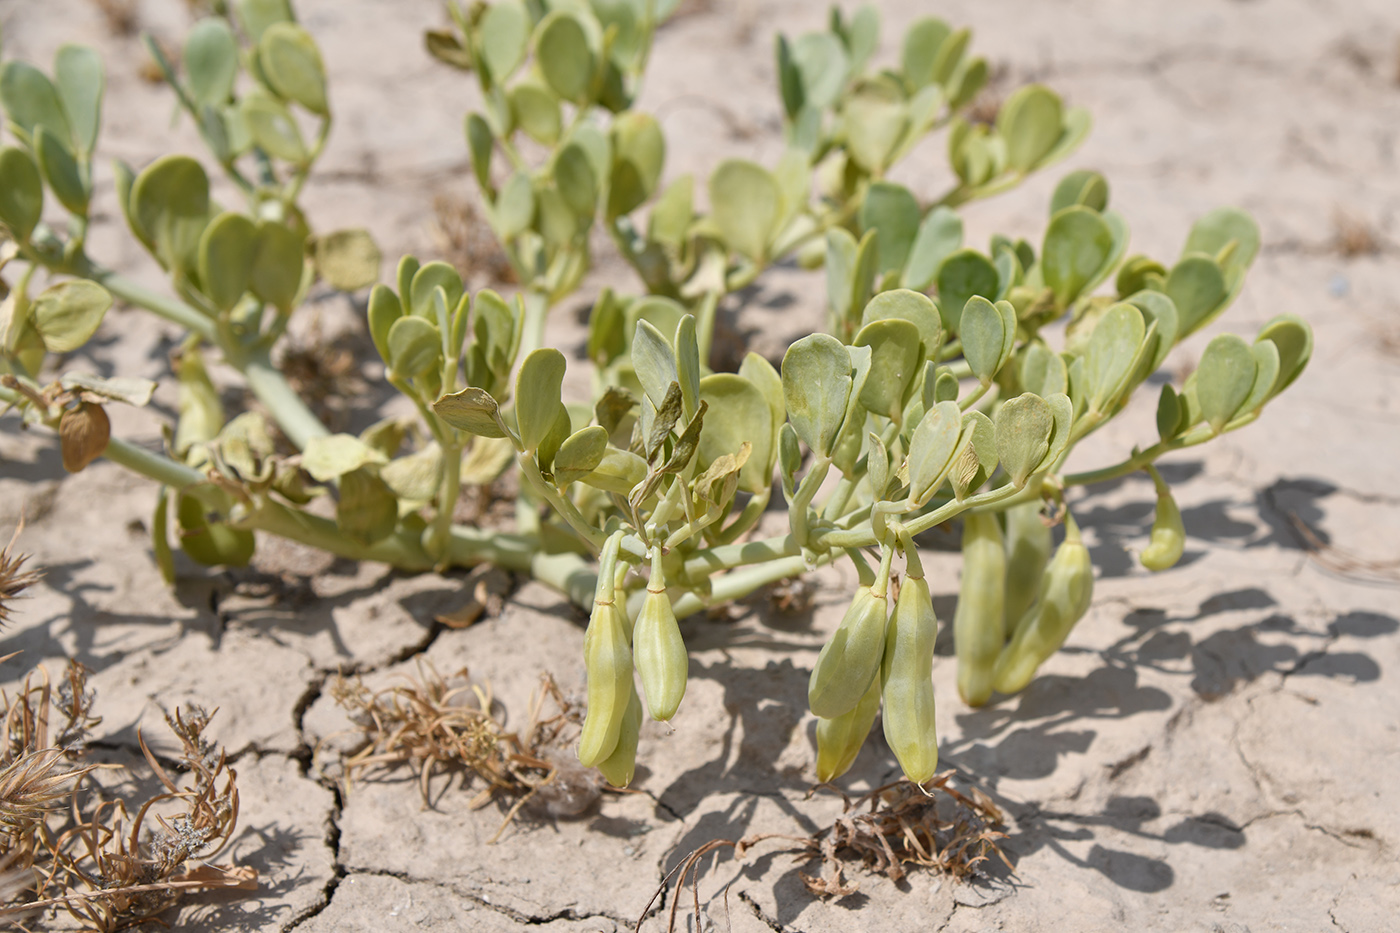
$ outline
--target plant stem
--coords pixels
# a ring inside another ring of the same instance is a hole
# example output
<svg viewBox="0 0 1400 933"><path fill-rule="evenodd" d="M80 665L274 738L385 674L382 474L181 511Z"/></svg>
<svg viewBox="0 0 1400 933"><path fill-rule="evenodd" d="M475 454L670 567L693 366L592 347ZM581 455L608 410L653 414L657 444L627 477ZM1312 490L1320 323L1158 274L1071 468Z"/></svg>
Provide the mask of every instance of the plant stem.
<svg viewBox="0 0 1400 933"><path fill-rule="evenodd" d="M800 556L801 550L794 536L790 534L782 537L720 546L703 550L685 561L682 573L685 579L691 582L700 582L716 572L748 564L758 564L794 556Z"/></svg>
<svg viewBox="0 0 1400 933"><path fill-rule="evenodd" d="M439 569L444 568L447 558L447 546L452 525L452 519L461 490L461 471L462 451L461 447L453 445L443 448L443 473L438 495L437 512L434 518L434 526L428 544L428 549L433 556L439 560Z"/></svg>
<svg viewBox="0 0 1400 933"><path fill-rule="evenodd" d="M229 360L243 372L249 389L267 409L288 439L299 450L304 449L308 441L317 437L329 436L330 432L299 396L272 362L267 348L261 348L240 361L233 359Z"/></svg>
<svg viewBox="0 0 1400 933"><path fill-rule="evenodd" d="M215 321L184 302L163 296L105 268L98 266L91 266L77 273L102 285L116 297L128 303L142 307L198 335L207 342L218 343Z"/></svg>
<svg viewBox="0 0 1400 933"><path fill-rule="evenodd" d="M164 485L180 489L206 482L205 474L196 469L157 453L148 450L118 438L110 438L103 454L104 458Z"/></svg>
<svg viewBox="0 0 1400 933"><path fill-rule="evenodd" d="M520 294L523 305L522 336L517 358L522 361L532 352L544 345L544 330L549 304L547 293L532 288Z"/></svg>

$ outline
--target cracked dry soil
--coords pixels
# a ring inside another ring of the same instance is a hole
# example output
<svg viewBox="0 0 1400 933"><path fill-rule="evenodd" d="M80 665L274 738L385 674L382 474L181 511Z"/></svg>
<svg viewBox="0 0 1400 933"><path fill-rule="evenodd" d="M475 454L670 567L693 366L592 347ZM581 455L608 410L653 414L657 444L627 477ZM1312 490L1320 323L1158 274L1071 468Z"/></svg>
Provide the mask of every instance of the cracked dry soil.
<svg viewBox="0 0 1400 933"><path fill-rule="evenodd" d="M1095 132L1068 163L966 213L970 243L1000 231L1038 236L1053 181L1075 167L1104 170L1139 251L1174 257L1192 219L1217 204L1239 204L1258 217L1266 243L1241 300L1169 365L1177 372L1221 328L1248 334L1279 311L1299 312L1317 329L1312 369L1257 425L1165 464L1189 529L1188 553L1176 570L1150 577L1135 565L1153 511L1150 482L1136 477L1082 492L1074 504L1100 572L1094 609L1025 694L973 712L956 701L951 657L936 664L942 759L976 781L1009 812L1013 878L962 885L916 870L900 885L855 871L859 894L827 903L806 894L793 859L755 849L742 862L722 854L702 866L699 928L744 931L902 930L1387 931L1400 908L1400 815L1391 790L1400 762L1400 641L1396 607L1400 471L1400 165L1400 13L1392 0L1184 0L1173 4L946 0L935 13L975 29L974 50L1006 68L1001 88L1041 79L1094 114ZM48 575L0 640L6 684L31 664L74 656L92 668L104 718L98 742L113 755L131 755L138 727L158 736L159 710L190 700L220 709L212 730L237 759L243 818L233 856L262 874L256 896L193 896L166 918L179 928L215 931L612 930L630 928L666 872L704 841L761 832L807 833L839 812L833 796L807 797L814 751L804 688L811 662L855 581L837 571L820 575L811 611L787 616L756 598L728 621L690 620L691 692L673 726L644 732L635 794L609 795L578 820L528 811L492 846L501 811L467 809L473 790L450 785L425 809L410 775L358 783L345 797L328 775L346 719L323 691L333 673L353 670L380 686L427 657L444 673L467 665L519 725L542 670L571 692L582 688L580 616L540 585L519 585L499 616L458 631L432 622L467 598L463 575L406 577L265 542L253 571L211 574L184 562L174 589L161 585L144 532L156 490L105 462L65 477L51 439L0 420L0 530L28 518L22 545ZM419 35L442 17L436 0L299 0L300 13L326 53L339 124L306 201L317 228L372 226L387 257L436 254L433 199L471 196L460 119L472 100L466 81L424 57ZM770 35L818 27L825 11L799 0L712 0L662 29L642 106L659 116L672 142L666 174L704 173L724 155L773 160L781 148ZM110 81L101 154L139 164L168 151L198 152L188 125L171 125L168 93L143 80L137 39L113 34L90 0L0 0L7 55L47 62L62 41L88 42L104 52ZM173 410L169 328L121 309L67 366L163 380L151 410L113 412L114 432L153 444ZM821 278L779 268L732 309L735 328L770 357L822 319ZM123 237L108 169L100 172L93 252L126 273L159 285L151 264ZM300 329L367 351L353 306L323 295L300 313ZM1092 467L1155 435L1146 402L1094 438L1076 462ZM897 176L927 197L948 184L939 142L920 149ZM190 22L181 0L140 0L139 24L173 43ZM895 764L877 728L845 785L855 791L886 780ZM956 553L934 548L926 558L944 619L957 587ZM887 57L900 28L929 8L914 0L880 0ZM576 306L604 283L633 288L626 270L605 249ZM358 429L383 413L373 389L342 407L345 428ZM1369 230L1369 251L1340 250L1339 216ZM580 343L574 315L562 308L552 334L567 352Z"/></svg>

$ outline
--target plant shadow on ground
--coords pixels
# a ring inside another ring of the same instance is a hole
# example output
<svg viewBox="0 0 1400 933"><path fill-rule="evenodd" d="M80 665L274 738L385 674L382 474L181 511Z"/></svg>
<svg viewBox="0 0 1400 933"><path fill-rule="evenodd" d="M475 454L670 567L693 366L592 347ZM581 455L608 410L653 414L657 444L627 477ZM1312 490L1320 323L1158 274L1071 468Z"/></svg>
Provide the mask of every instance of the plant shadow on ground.
<svg viewBox="0 0 1400 933"><path fill-rule="evenodd" d="M1191 611L1130 607L1121 620L1128 631L1097 654L1101 664L1083 676L1041 675L1020 696L957 714L960 735L943 742L941 766L951 766L988 792L1015 818L1004 848L1017 859L1047 848L1068 862L1100 874L1122 889L1151 894L1169 889L1177 877L1170 858L1152 858L1095 841L1110 833L1175 846L1236 850L1248 846L1247 831L1216 811L1185 815L1162 828L1163 806L1150 796L1110 795L1096 814L1044 808L1036 800L1009 803L996 792L1001 780L1035 780L1051 776L1066 756L1089 753L1099 734L1092 724L1167 712L1182 702L1166 690L1143 681L1145 671L1183 681L1190 691L1188 702L1215 703L1266 675L1338 678L1355 683L1376 682L1383 672L1374 658L1337 641L1376 638L1400 632L1400 621L1388 614L1342 610L1324 622L1300 623L1262 586L1245 586L1208 595ZM666 873L711 839L738 839L751 832L764 797L794 821L793 833L818 829L798 800L811 787L808 773L774 768L775 753L787 747L800 723L815 646L755 670L723 659L706 664L692 662L691 675L721 684L729 723L717 755L673 780L658 799L679 816L687 817L708 794L736 794L724 808L702 814L676 843L661 868ZM1247 521L1240 501L1221 499L1184 511L1190 537L1248 548L1275 547L1307 554L1311 545L1296 532L1296 518L1327 543L1325 499L1338 488L1313 479L1287 479L1261 490L1254 499L1257 521ZM1142 501L1112 507L1096 504L1098 488L1075 513L1084 529L1093 529L1098 539L1095 563L1108 576L1127 573L1129 559L1122 538L1145 535L1154 507L1150 486L1144 484ZM898 775L898 767L876 724L852 771L840 783L877 785ZM813 899L800 877L815 861L799 859L771 882L781 924L794 920ZM781 633L810 629L811 616L785 617L753 603L774 648L787 648ZM738 873L751 881L771 876L778 859L792 860L792 853L758 851ZM1163 472L1178 483L1201 472L1201 464L1179 464ZM1114 776L1146 757L1147 749L1123 761L1105 765ZM1003 871L975 882L995 888L1017 883ZM945 629L953 613L954 597L935 598ZM844 909L858 909L866 900L858 894L839 901ZM951 639L941 630L939 654L951 654ZM750 645L764 640L743 630L736 641ZM1065 843L1091 843L1086 854L1076 855Z"/></svg>
<svg viewBox="0 0 1400 933"><path fill-rule="evenodd" d="M45 565L42 584L64 600L63 607L8 630L0 641L0 655L21 651L17 658L0 666L0 677L15 676L31 660L53 657L72 657L96 673L123 662L134 651L148 651L157 659L193 636L208 639L211 650L219 650L226 633L235 628L281 648L294 648L324 636L334 658L346 672L398 662L422 649L442 627L434 617L458 609L470 594L466 570L455 570L434 579L436 584L400 594L387 601L403 610L403 624L413 623L414 631L387 648L389 655L375 659L361 658L345 638L345 624L373 625L347 616L345 610L381 592L406 575L391 569L366 574L353 561L337 560L316 577L335 584L313 588L311 578L262 572L248 568L208 574L179 557L182 574L170 591L176 602L189 612L181 618L161 612L124 612L101 607L101 596L114 590L111 583L86 581L83 574L96 563L89 559ZM321 596L317 590L334 589L333 593Z"/></svg>

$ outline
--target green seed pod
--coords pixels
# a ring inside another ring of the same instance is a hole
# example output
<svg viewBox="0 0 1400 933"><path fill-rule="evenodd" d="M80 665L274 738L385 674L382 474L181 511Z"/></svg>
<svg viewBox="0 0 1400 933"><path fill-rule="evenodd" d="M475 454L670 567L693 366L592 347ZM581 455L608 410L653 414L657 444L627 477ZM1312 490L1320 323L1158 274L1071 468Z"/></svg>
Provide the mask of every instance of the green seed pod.
<svg viewBox="0 0 1400 933"><path fill-rule="evenodd" d="M641 678L649 710L654 719L664 721L671 719L676 713L686 690L688 670L688 655L671 603L665 592L648 590L632 634L636 668Z"/></svg>
<svg viewBox="0 0 1400 933"><path fill-rule="evenodd" d="M1004 605L1005 634L1009 638L1013 636L1035 602L1044 572L1050 558L1053 543L1050 529L1041 519L1041 505L1038 499L1005 510L1006 583Z"/></svg>
<svg viewBox="0 0 1400 933"><path fill-rule="evenodd" d="M613 787L626 787L631 781L634 774L639 733L643 717L642 703L633 684L614 751L605 759L597 765L598 769Z"/></svg>
<svg viewBox="0 0 1400 933"><path fill-rule="evenodd" d="M1067 517L1067 535L1047 567L1041 584L1039 600L1002 652L996 663L993 680L994 689L1007 694L1019 692L1030 682L1039 666L1059 649L1073 627L1088 609L1092 597L1093 571L1090 557L1072 517Z"/></svg>
<svg viewBox="0 0 1400 933"><path fill-rule="evenodd" d="M608 759L616 747L631 693L634 689L632 682L633 669L632 654L627 637L627 623L624 610L614 603L596 602L585 637L584 649L587 672L588 707L578 746L578 758L585 767L593 767Z"/></svg>
<svg viewBox="0 0 1400 933"><path fill-rule="evenodd" d="M882 670L883 729L886 740L895 753L906 777L917 784L932 778L937 766L938 756L932 671L937 625L928 584L923 577L908 576L900 592L887 631Z"/></svg>
<svg viewBox="0 0 1400 933"><path fill-rule="evenodd" d="M839 717L819 719L816 731L818 751L817 758L817 778L824 783L840 777L851 767L872 727L880 706L881 686L879 678L874 678L867 689L852 709Z"/></svg>
<svg viewBox="0 0 1400 933"><path fill-rule="evenodd" d="M992 678L997 659L1005 643L1004 610L1007 558L1000 527L993 513L966 513L963 534L963 570L959 597L954 620L954 639L958 663L957 680L959 693L965 702L974 707L984 705L992 694Z"/></svg>
<svg viewBox="0 0 1400 933"><path fill-rule="evenodd" d="M840 625L821 651L809 681L809 706L813 713L824 719L836 719L854 710L877 678L884 651L887 604L884 583L879 583L879 596L870 587L860 586Z"/></svg>
<svg viewBox="0 0 1400 933"><path fill-rule="evenodd" d="M1149 465L1148 469L1153 477L1157 494L1155 517L1151 532L1149 545L1140 553L1140 561L1145 568L1155 572L1165 570L1175 565L1183 553L1185 540L1184 527L1180 512L1168 487L1156 470Z"/></svg>

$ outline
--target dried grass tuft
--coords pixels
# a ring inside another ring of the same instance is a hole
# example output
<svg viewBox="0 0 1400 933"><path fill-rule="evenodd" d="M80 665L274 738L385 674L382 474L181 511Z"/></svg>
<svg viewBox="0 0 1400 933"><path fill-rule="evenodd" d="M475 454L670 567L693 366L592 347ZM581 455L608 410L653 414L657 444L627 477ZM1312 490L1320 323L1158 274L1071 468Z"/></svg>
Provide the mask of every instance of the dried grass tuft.
<svg viewBox="0 0 1400 933"><path fill-rule="evenodd" d="M701 910L697 877L703 858L724 848L732 848L741 859L751 847L773 840L781 840L800 862L820 858L821 875L799 874L809 892L819 897L841 898L857 893L860 882L846 879L846 871L854 864L898 882L907 875L906 865L926 867L962 880L985 876L988 864L994 857L1014 872L1014 866L998 843L1006 836L995 827L1004 826L1005 816L987 794L972 786L963 791L951 785L955 772L950 769L920 786L904 780L884 785L854 800L843 793L844 812L833 824L807 836L767 833L748 836L738 840L711 840L689 854L667 876L633 928L639 932L649 912L674 876L677 888L668 916L667 931L675 933L682 889L690 883L694 916L698 924Z"/></svg>
<svg viewBox="0 0 1400 933"><path fill-rule="evenodd" d="M42 573L35 570L25 570L24 565L28 559L27 555L15 553L14 548L25 524L22 519L18 524L10 541L0 553L0 629L9 624L12 602L21 597L24 591L41 579Z"/></svg>
<svg viewBox="0 0 1400 933"><path fill-rule="evenodd" d="M135 35L139 28L140 20L137 0L91 0L112 34L121 37L129 37Z"/></svg>
<svg viewBox="0 0 1400 933"><path fill-rule="evenodd" d="M249 868L208 864L231 840L239 817L236 778L222 751L203 736L211 715L193 706L166 719L182 747L175 760L181 773L177 779L155 758L141 735L140 746L161 790L147 799L130 800L106 793L91 777L98 768L120 767L82 764L90 731L102 721L93 714L94 692L87 688L87 668L72 660L56 688L42 665L30 673L15 696L4 695L4 746L0 753L0 916L18 924L17 917L62 908L89 930L108 933L151 921L176 902L184 891L217 888L255 889L257 873Z"/></svg>
<svg viewBox="0 0 1400 933"><path fill-rule="evenodd" d="M420 660L417 677L405 677L405 682L376 692L366 687L359 678L336 677L327 692L349 715L363 734L364 746L344 760L346 792L356 778L376 770L410 766L417 774L424 807L433 807L432 781L436 775L458 776L464 784L479 780L485 785L468 805L475 810L499 798L512 801L500 828L490 841L495 841L528 800L538 797L553 814L582 813L602 791L594 772L575 774L584 771L566 755L556 755L576 737L581 715L546 673L533 703L528 727L521 733L507 730L497 715L489 687L472 682L465 667L445 678L428 662Z"/></svg>
<svg viewBox="0 0 1400 933"><path fill-rule="evenodd" d="M436 247L444 261L458 270L467 281L493 285L510 285L518 281L506 255L492 233L489 225L472 202L459 196L442 193L437 195L433 200L434 222L432 232Z"/></svg>
<svg viewBox="0 0 1400 933"><path fill-rule="evenodd" d="M1338 253L1345 258L1353 258L1377 253L1380 249L1380 240L1372 226L1363 218L1345 211L1337 210L1333 217L1335 247Z"/></svg>

